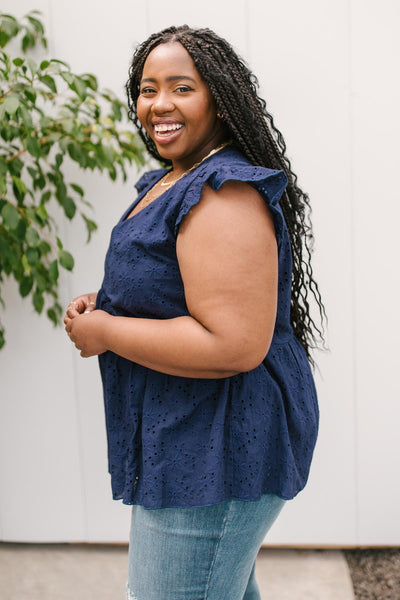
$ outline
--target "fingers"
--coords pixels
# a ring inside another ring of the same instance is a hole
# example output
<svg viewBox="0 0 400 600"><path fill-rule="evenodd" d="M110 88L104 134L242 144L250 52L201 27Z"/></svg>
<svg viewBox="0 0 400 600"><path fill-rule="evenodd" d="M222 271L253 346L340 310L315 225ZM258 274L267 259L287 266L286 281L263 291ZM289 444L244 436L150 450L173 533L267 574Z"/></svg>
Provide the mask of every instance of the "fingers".
<svg viewBox="0 0 400 600"><path fill-rule="evenodd" d="M67 316L65 316L64 321L65 327L65 331L70 338L72 342L71 335L71 325L72 319Z"/></svg>
<svg viewBox="0 0 400 600"><path fill-rule="evenodd" d="M85 313L92 312L96 307L96 294L91 294L89 295L84 295L74 299L75 300L71 301L66 310L66 314L71 318L73 318L80 314Z"/></svg>
<svg viewBox="0 0 400 600"><path fill-rule="evenodd" d="M90 301L87 306L85 311L83 312L88 313L89 313L95 310L96 304L94 301Z"/></svg>
<svg viewBox="0 0 400 600"><path fill-rule="evenodd" d="M66 314L69 318L73 318L79 315L82 311L81 309L80 311L80 305L78 301L73 301L67 306L66 310Z"/></svg>

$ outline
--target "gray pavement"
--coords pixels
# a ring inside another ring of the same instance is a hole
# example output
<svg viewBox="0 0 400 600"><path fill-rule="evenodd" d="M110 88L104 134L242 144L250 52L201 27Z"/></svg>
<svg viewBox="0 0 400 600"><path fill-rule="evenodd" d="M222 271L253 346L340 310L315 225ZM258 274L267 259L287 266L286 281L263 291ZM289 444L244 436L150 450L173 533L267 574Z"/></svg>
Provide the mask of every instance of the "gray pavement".
<svg viewBox="0 0 400 600"><path fill-rule="evenodd" d="M2 543L0 547L0 600L124 600L127 565L127 546L45 544L20 544ZM339 551L266 549L262 548L257 559L257 576L263 600L354 600L349 571L343 554Z"/></svg>

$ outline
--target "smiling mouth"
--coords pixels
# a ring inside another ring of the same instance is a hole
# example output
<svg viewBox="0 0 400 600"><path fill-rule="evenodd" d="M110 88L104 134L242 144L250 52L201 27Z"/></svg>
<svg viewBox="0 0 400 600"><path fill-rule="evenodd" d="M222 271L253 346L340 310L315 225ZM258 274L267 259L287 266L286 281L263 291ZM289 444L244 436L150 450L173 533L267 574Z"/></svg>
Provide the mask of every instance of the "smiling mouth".
<svg viewBox="0 0 400 600"><path fill-rule="evenodd" d="M178 124L158 124L154 125L154 130L156 134L167 137L167 136L176 131L181 129L184 125L176 123Z"/></svg>

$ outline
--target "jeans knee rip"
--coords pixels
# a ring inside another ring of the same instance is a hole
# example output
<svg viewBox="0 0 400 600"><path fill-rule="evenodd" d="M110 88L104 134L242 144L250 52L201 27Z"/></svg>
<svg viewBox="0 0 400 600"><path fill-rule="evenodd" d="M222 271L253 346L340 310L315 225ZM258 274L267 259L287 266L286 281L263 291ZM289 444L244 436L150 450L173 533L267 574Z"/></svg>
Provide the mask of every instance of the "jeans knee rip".
<svg viewBox="0 0 400 600"><path fill-rule="evenodd" d="M126 600L138 600L138 599L130 589L128 584L126 587Z"/></svg>

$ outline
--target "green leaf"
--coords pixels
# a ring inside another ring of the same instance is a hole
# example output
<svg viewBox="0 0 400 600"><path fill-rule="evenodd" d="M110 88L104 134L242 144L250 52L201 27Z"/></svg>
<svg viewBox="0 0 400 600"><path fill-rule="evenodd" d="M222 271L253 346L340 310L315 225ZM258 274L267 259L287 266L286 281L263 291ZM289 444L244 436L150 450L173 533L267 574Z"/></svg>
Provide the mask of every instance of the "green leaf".
<svg viewBox="0 0 400 600"><path fill-rule="evenodd" d="M43 129L47 129L51 126L53 122L52 119L46 116L41 116L40 121L40 127Z"/></svg>
<svg viewBox="0 0 400 600"><path fill-rule="evenodd" d="M33 105L36 101L37 94L36 93L35 89L32 87L26 87L25 90L25 94L29 101L33 103Z"/></svg>
<svg viewBox="0 0 400 600"><path fill-rule="evenodd" d="M7 193L7 186L6 177L2 175L0 175L0 195L6 195Z"/></svg>
<svg viewBox="0 0 400 600"><path fill-rule="evenodd" d="M27 259L28 264L31 266L35 266L38 262L40 258L40 253L38 249L36 248L32 248L28 247L26 250L25 254Z"/></svg>
<svg viewBox="0 0 400 600"><path fill-rule="evenodd" d="M34 275L36 282L37 286L37 290L41 292L45 291L48 287L49 281L48 271L44 269L43 265L39 262L35 269Z"/></svg>
<svg viewBox="0 0 400 600"><path fill-rule="evenodd" d="M44 298L42 292L41 292L37 289L36 289L33 295L33 304L35 309L39 314L42 312L44 305Z"/></svg>
<svg viewBox="0 0 400 600"><path fill-rule="evenodd" d="M92 220L87 217L83 214L82 215L82 216L85 222L88 235L87 240L88 243L91 239L91 236L93 232L97 230L97 224Z"/></svg>
<svg viewBox="0 0 400 600"><path fill-rule="evenodd" d="M56 180L55 184L56 186L56 197L60 204L63 205L65 199L67 194L67 189L63 180L62 179L60 180Z"/></svg>
<svg viewBox="0 0 400 600"><path fill-rule="evenodd" d="M85 100L87 96L87 89L86 84L83 79L79 78L81 77L74 76L73 85L69 86L77 93L81 100Z"/></svg>
<svg viewBox="0 0 400 600"><path fill-rule="evenodd" d="M23 123L28 130L34 129L33 128L33 122L31 114L31 112L27 110L25 106L21 104L18 109L18 111L21 116Z"/></svg>
<svg viewBox="0 0 400 600"><path fill-rule="evenodd" d="M64 71L60 73L61 77L65 80L68 85L70 86L73 84L74 78L72 74L68 71Z"/></svg>
<svg viewBox="0 0 400 600"><path fill-rule="evenodd" d="M121 122L122 116L121 106L119 101L114 101L112 104L112 110L114 119Z"/></svg>
<svg viewBox="0 0 400 600"><path fill-rule="evenodd" d="M111 164L113 164L115 156L115 151L110 146L103 143L102 147L106 161Z"/></svg>
<svg viewBox="0 0 400 600"><path fill-rule="evenodd" d="M50 277L54 283L57 283L59 276L58 262L59 261L55 260L50 264L49 271Z"/></svg>
<svg viewBox="0 0 400 600"><path fill-rule="evenodd" d="M87 162L86 155L84 151L82 149L76 142L70 142L68 145L68 153L72 160L79 163L80 166L85 167Z"/></svg>
<svg viewBox="0 0 400 600"><path fill-rule="evenodd" d="M11 247L8 241L8 236L6 235L1 235L0 238L0 256L2 260L8 260L10 255L10 249Z"/></svg>
<svg viewBox="0 0 400 600"><path fill-rule="evenodd" d="M0 123L4 121L5 117L6 111L5 112L4 101L1 105L0 103Z"/></svg>
<svg viewBox="0 0 400 600"><path fill-rule="evenodd" d="M30 292L31 291L33 286L34 280L33 276L29 276L23 278L19 285L19 290L20 294L22 297L26 297Z"/></svg>
<svg viewBox="0 0 400 600"><path fill-rule="evenodd" d="M58 324L58 317L56 311L53 309L55 308L49 308L47 311L47 315L50 320L52 321L55 326Z"/></svg>
<svg viewBox="0 0 400 600"><path fill-rule="evenodd" d="M42 255L46 255L51 252L52 249L48 242L41 240L40 245L39 243L39 248Z"/></svg>
<svg viewBox="0 0 400 600"><path fill-rule="evenodd" d="M5 124L1 129L1 136L5 141L10 142L17 136L19 132L18 129L10 125ZM11 163L13 162L12 160Z"/></svg>
<svg viewBox="0 0 400 600"><path fill-rule="evenodd" d="M49 67L50 63L51 62L47 60L43 60L40 64L40 69L43 70L47 69Z"/></svg>
<svg viewBox="0 0 400 600"><path fill-rule="evenodd" d="M49 216L47 211L44 205L40 204L35 210L35 216L38 218L39 222L42 226L48 223L49 219Z"/></svg>
<svg viewBox="0 0 400 600"><path fill-rule="evenodd" d="M5 14L1 14L2 24L1 22L1 27L4 33L7 37L9 39L16 36L19 32L20 28L16 19L11 15Z"/></svg>
<svg viewBox="0 0 400 600"><path fill-rule="evenodd" d="M4 31L0 30L0 47L3 48L6 46L10 39L10 35L9 37ZM1 334L1 330L0 332ZM1 345L0 347L1 349Z"/></svg>
<svg viewBox="0 0 400 600"><path fill-rule="evenodd" d="M71 182L70 187L82 197L84 196L84 191L79 185L72 183Z"/></svg>
<svg viewBox="0 0 400 600"><path fill-rule="evenodd" d="M5 176L7 176L6 175L8 171L8 167L6 162L3 157L0 156L0 175Z"/></svg>
<svg viewBox="0 0 400 600"><path fill-rule="evenodd" d="M22 263L22 261L16 261L12 266L13 274L16 281L20 282L23 278L25 273L24 272L24 267ZM28 264L28 268L29 270L29 266Z"/></svg>
<svg viewBox="0 0 400 600"><path fill-rule="evenodd" d="M23 38L22 41L22 48L24 53L26 52L28 48L33 48L35 45L35 37L31 32L27 32Z"/></svg>
<svg viewBox="0 0 400 600"><path fill-rule="evenodd" d="M8 95L4 101L3 105L4 107L4 111L11 116L14 115L20 104L19 98L15 95Z"/></svg>
<svg viewBox="0 0 400 600"><path fill-rule="evenodd" d="M18 224L19 220L19 214L17 209L11 204L7 203L3 208L1 212L3 219L4 224L11 230L16 228Z"/></svg>
<svg viewBox="0 0 400 600"><path fill-rule="evenodd" d="M68 219L72 219L74 216L76 212L76 205L72 198L71 198L67 196L62 200L62 205L64 209L65 215L66 215Z"/></svg>
<svg viewBox="0 0 400 600"><path fill-rule="evenodd" d="M28 227L25 238L27 243L29 247L35 247L39 245L40 243L40 237L38 233L34 228L30 227Z"/></svg>
<svg viewBox="0 0 400 600"><path fill-rule="evenodd" d="M24 183L20 178L16 176L12 176L13 188L14 193L18 201L23 201L27 191L27 189Z"/></svg>
<svg viewBox="0 0 400 600"><path fill-rule="evenodd" d="M43 173L40 172L34 183L34 185L35 189L39 188L37 189L43 190L46 184L46 181L44 176Z"/></svg>
<svg viewBox="0 0 400 600"><path fill-rule="evenodd" d="M68 63L65 62L58 59L51 59L51 64L55 63L55 64L64 66L65 67L69 69L69 67Z"/></svg>
<svg viewBox="0 0 400 600"><path fill-rule="evenodd" d="M36 138L32 137L28 137L26 142L28 151L32 156L36 158L40 158L41 154L41 148L39 142Z"/></svg>
<svg viewBox="0 0 400 600"><path fill-rule="evenodd" d="M26 61L30 70L32 74L32 76L36 75L38 68L36 63L32 58L28 57L27 56Z"/></svg>
<svg viewBox="0 0 400 600"><path fill-rule="evenodd" d="M29 15L27 15L27 19L33 26L36 31L39 35L43 35L44 33L44 28L42 22L37 19L33 17L32 18L32 14L41 14L40 11L31 11Z"/></svg>
<svg viewBox="0 0 400 600"><path fill-rule="evenodd" d="M44 75L40 77L39 76L40 81L46 85L53 93L57 93L57 89L55 81L50 75Z"/></svg>
<svg viewBox="0 0 400 600"><path fill-rule="evenodd" d="M23 65L24 63L24 59L17 57L12 61L15 66L19 67Z"/></svg>
<svg viewBox="0 0 400 600"><path fill-rule="evenodd" d="M66 251L61 249L59 252L58 256L61 266L67 270L71 271L73 269L74 265L74 260L71 254L70 253Z"/></svg>
<svg viewBox="0 0 400 600"><path fill-rule="evenodd" d="M21 261L23 268L25 274L28 275L31 273L31 269L28 263L27 258L25 254L23 254L21 260Z"/></svg>
<svg viewBox="0 0 400 600"><path fill-rule="evenodd" d="M19 177L23 168L24 164L19 158L17 158L13 160L8 162L8 169L11 175L15 175L15 176Z"/></svg>
<svg viewBox="0 0 400 600"><path fill-rule="evenodd" d="M51 191L48 190L42 194L41 199L41 203L44 204L48 202L50 200L51 196ZM46 218L48 218L48 215L46 211Z"/></svg>
<svg viewBox="0 0 400 600"><path fill-rule="evenodd" d="M26 235L26 231L27 227L25 220L22 218L20 218L17 226L14 231L15 236L21 241L24 241Z"/></svg>

